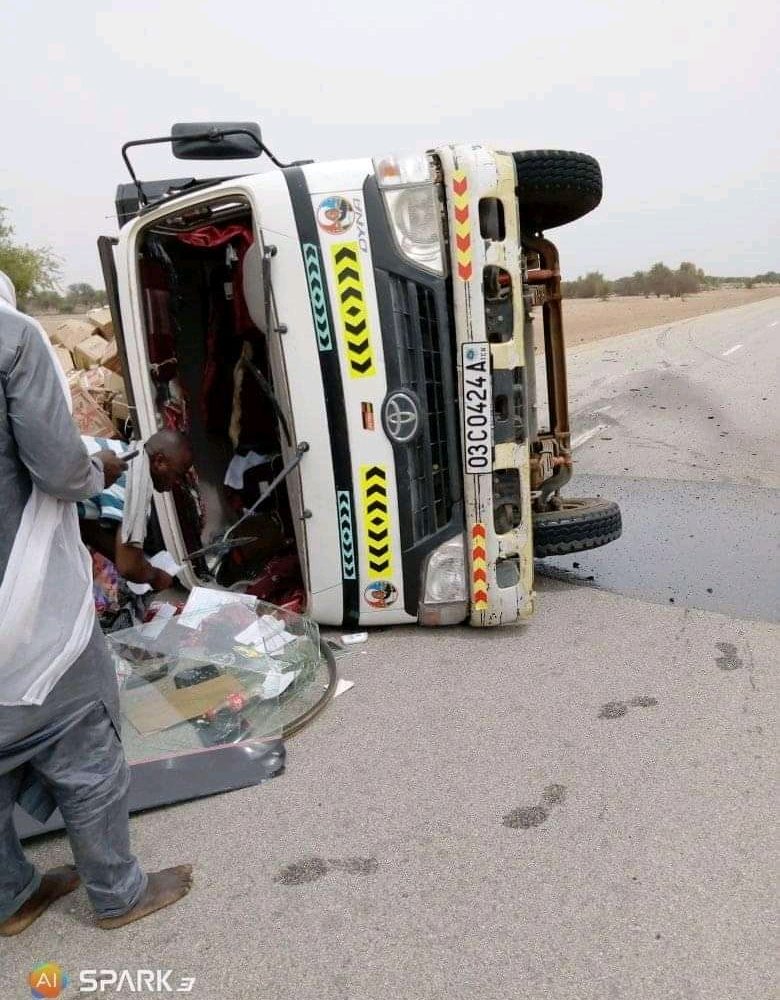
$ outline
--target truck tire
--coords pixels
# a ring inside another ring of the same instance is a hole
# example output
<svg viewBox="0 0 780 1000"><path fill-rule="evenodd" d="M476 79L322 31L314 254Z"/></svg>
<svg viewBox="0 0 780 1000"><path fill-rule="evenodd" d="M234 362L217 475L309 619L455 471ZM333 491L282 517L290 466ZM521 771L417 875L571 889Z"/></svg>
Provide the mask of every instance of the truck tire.
<svg viewBox="0 0 780 1000"><path fill-rule="evenodd" d="M556 555L562 555L592 549L609 543L620 537L622 530L621 512L617 503L599 498L563 498L563 509L533 513L533 526L534 554L537 558Z"/></svg>
<svg viewBox="0 0 780 1000"><path fill-rule="evenodd" d="M539 232L571 222L589 213L600 203L603 191L602 175L598 161L590 155L571 151L553 150L534 150L513 152L517 177L517 192L521 229L528 234Z"/></svg>

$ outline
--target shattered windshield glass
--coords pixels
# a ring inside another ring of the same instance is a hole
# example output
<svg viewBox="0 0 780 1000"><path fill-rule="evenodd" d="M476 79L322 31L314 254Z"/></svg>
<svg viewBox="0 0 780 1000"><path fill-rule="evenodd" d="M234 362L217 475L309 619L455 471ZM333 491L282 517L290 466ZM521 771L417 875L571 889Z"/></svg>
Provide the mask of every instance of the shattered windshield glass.
<svg viewBox="0 0 780 1000"><path fill-rule="evenodd" d="M165 604L150 622L107 635L120 683L124 746L130 763L248 741L265 741L281 738L287 725L310 709L323 694L327 672L321 656L318 627L311 619L255 600L252 596L195 587L181 613Z"/></svg>

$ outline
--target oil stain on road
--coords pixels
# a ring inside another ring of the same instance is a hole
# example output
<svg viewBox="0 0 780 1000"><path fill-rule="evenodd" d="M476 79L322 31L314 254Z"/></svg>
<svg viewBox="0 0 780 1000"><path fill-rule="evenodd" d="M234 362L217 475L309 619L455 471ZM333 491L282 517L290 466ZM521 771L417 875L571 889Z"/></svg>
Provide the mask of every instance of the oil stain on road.
<svg viewBox="0 0 780 1000"><path fill-rule="evenodd" d="M309 858L305 858L285 866L274 876L273 881L278 884L286 886L296 886L316 882L333 872L340 872L352 875L359 875L363 876L375 874L379 866L376 858L366 858L354 857L339 859L326 859L314 856Z"/></svg>
<svg viewBox="0 0 780 1000"><path fill-rule="evenodd" d="M738 655L737 647L734 644L726 642L718 642L715 645L722 655L715 658L715 663L721 670L728 671L732 671L743 667L743 661Z"/></svg>
<svg viewBox="0 0 780 1000"><path fill-rule="evenodd" d="M565 786L553 783L547 786L542 794L540 803L529 806L522 806L514 809L503 817L502 824L510 829L529 829L540 825L548 819L552 808L563 803L565 799L566 791Z"/></svg>
<svg viewBox="0 0 780 1000"><path fill-rule="evenodd" d="M651 696L643 695L641 696L636 696L627 702L623 701L612 701L604 704L599 711L598 718L603 719L615 719L623 717L628 713L629 707L635 707L646 708L658 706L658 699Z"/></svg>

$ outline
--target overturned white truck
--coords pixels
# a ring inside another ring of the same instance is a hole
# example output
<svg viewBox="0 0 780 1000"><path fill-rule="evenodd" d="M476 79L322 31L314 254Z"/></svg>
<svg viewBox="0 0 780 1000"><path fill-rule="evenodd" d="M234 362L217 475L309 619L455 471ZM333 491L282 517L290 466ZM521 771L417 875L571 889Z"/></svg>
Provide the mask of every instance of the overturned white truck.
<svg viewBox="0 0 780 1000"><path fill-rule="evenodd" d="M154 498L162 541L186 567L184 583L217 583L281 603L291 595L319 623L348 626L397 623L498 625L525 619L533 612L533 558L603 545L621 534L620 511L614 503L560 496L572 472L558 255L542 231L581 217L601 201L601 172L593 157L563 151L500 152L481 145L447 145L418 155L283 165L266 148L255 123L174 125L170 136L127 143L122 151L134 182L118 188L119 239L101 237L99 246L130 402L129 436L146 437L162 425L181 428L194 439L196 462L190 487ZM162 141L181 159L231 159L266 154L278 169L232 177L141 182L127 157L129 148ZM537 408L534 345L534 309L542 316L537 342L545 348L546 401Z"/></svg>

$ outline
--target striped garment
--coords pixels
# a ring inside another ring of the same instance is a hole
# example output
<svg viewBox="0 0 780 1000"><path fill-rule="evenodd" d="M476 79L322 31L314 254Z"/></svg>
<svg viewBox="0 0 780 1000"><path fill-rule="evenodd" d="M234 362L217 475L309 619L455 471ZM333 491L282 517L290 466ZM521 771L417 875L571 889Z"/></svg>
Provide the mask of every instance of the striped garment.
<svg viewBox="0 0 780 1000"><path fill-rule="evenodd" d="M78 514L79 518L104 522L121 523L123 518L128 473L124 472L112 486L86 501L77 503ZM130 446L120 441L97 437L81 436L89 455L91 455L101 450L110 450L120 455L130 450Z"/></svg>

